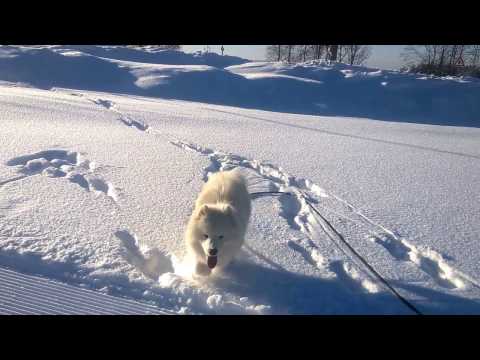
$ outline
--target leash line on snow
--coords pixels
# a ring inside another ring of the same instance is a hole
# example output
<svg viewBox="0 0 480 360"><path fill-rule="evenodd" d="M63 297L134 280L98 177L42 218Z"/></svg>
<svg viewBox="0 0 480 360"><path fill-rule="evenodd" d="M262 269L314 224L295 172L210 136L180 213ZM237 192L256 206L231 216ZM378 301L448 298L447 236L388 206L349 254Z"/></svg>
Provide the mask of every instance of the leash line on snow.
<svg viewBox="0 0 480 360"><path fill-rule="evenodd" d="M417 308L398 293L393 286L392 286L359 254L331 224L311 203L302 193L302 197L310 208L316 213L336 236L343 244L347 246L350 251L361 261L363 265L381 281L399 300L417 315L423 315ZM273 195L280 194L284 194L288 195L293 196L293 194L289 192L275 191L267 191L265 192L260 192L250 193L251 196L272 194ZM337 243L332 237L328 231L322 226L323 229L330 239L342 252L348 256L342 248Z"/></svg>

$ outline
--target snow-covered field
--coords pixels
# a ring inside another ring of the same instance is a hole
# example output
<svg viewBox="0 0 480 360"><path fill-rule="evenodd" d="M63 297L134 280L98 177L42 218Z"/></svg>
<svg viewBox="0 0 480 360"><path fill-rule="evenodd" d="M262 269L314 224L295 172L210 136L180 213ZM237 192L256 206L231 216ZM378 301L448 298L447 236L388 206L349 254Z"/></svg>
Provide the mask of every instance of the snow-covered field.
<svg viewBox="0 0 480 360"><path fill-rule="evenodd" d="M480 82L474 79L436 78L336 64L302 64L258 63L173 52L131 50L103 47L40 47L36 49L9 46L0 48L0 199L0 266L19 277L36 275L63 286L73 286L156 307L160 312L187 314L408 314L412 313L355 259L347 256L334 245L319 219L304 202L306 196L345 239L412 304L425 314L480 314ZM253 213L245 248L223 277L193 281L181 261L183 254L183 233L197 194L210 172L239 166L250 179L250 191L290 191L294 196L258 196L253 200ZM7 291L15 281L0 276L0 291ZM0 314L6 311L0 293Z"/></svg>

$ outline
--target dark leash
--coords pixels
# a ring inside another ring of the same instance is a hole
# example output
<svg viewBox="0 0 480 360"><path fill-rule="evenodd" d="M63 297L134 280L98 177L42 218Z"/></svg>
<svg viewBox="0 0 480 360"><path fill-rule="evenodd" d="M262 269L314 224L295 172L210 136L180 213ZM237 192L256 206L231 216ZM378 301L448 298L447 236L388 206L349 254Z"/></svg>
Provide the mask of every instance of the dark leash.
<svg viewBox="0 0 480 360"><path fill-rule="evenodd" d="M385 278L381 275L359 254L331 224L312 204L302 193L302 197L310 208L317 214L328 227L337 237L362 263L372 273L405 305L411 310L418 315L423 315L417 308L398 293L393 286L390 285ZM293 194L289 192L275 191L266 191L264 192L260 192L250 193L250 196L254 199L262 195L286 195L293 196ZM322 224L322 228L328 236L331 241L346 255L348 256L345 252L343 248L334 240L330 234Z"/></svg>

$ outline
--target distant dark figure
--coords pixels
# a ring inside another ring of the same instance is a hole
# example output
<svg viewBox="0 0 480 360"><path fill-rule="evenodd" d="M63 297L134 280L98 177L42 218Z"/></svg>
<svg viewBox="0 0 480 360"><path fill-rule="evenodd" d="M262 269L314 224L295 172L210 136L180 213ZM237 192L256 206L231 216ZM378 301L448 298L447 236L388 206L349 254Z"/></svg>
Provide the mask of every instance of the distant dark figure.
<svg viewBox="0 0 480 360"><path fill-rule="evenodd" d="M223 44L221 48L222 56L224 55L224 49Z"/></svg>

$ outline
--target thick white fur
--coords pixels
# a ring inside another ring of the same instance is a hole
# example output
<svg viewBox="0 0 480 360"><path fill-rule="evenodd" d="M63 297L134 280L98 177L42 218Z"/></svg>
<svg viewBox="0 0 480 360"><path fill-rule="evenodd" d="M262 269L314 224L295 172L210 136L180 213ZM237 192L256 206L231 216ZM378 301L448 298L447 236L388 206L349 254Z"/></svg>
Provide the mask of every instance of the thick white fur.
<svg viewBox="0 0 480 360"><path fill-rule="evenodd" d="M243 245L251 212L251 203L246 180L237 169L230 171L224 171L213 174L204 186L196 201L194 210L188 223L185 236L187 252L195 262L195 273L201 275L209 275L211 271L207 265L207 252L210 247L218 250L217 264L213 271L220 270L230 263Z"/></svg>

